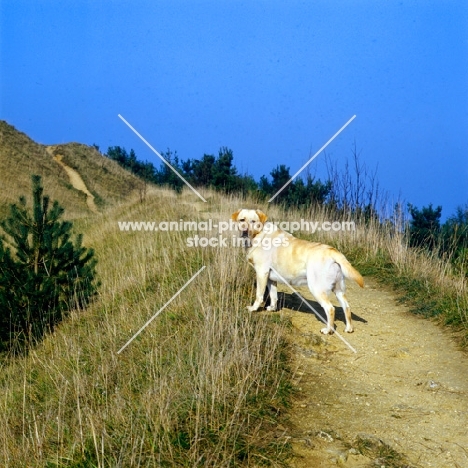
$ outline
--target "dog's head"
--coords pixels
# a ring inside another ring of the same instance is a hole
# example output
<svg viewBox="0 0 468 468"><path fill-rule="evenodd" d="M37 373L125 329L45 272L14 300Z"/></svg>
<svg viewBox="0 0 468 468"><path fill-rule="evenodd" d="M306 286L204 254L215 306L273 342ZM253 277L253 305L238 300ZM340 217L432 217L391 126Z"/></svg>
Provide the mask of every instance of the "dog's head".
<svg viewBox="0 0 468 468"><path fill-rule="evenodd" d="M230 216L232 220L238 223L238 228L241 232L241 236L252 239L262 231L265 223L268 218L261 210L240 209Z"/></svg>

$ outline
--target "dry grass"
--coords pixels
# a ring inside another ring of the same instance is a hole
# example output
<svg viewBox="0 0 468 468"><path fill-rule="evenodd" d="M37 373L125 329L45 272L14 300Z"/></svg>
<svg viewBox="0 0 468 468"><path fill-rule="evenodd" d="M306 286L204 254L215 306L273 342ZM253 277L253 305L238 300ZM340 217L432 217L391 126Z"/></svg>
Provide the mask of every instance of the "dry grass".
<svg viewBox="0 0 468 468"><path fill-rule="evenodd" d="M0 197L0 213L2 217L7 213L9 204L17 202L20 195L31 195L31 175L36 174L40 175L47 190L47 194L53 199L60 200L61 204L67 208L67 213L70 218L82 216L88 212L84 195L72 189L65 172L51 157L43 146L37 144L24 134L17 131L5 122L0 121L0 170L2 185L2 189Z"/></svg>
<svg viewBox="0 0 468 468"><path fill-rule="evenodd" d="M73 188L65 171L51 156L47 151L45 146L36 143L27 136L5 122L0 120L0 170L2 189L0 196L0 216L3 217L7 213L9 204L17 202L20 195L24 195L28 198L31 192L31 174L41 175L47 195L53 200L58 200L66 210L66 218L71 219L78 219L91 214L86 204L86 195ZM94 148L76 144L69 144L56 147L64 154L64 162L73 167L78 169L89 189L95 197L95 201L101 209L122 201L138 197L138 193L142 183L139 179L123 169L115 162L109 160L97 152Z"/></svg>
<svg viewBox="0 0 468 468"><path fill-rule="evenodd" d="M71 143L62 145L55 145L52 150L54 155L62 155L62 162L76 170L81 176L89 191L95 196L96 202L101 210L117 203L122 202L136 196L143 189L144 185L143 181L121 167L115 162L102 155L95 148L76 143Z"/></svg>
<svg viewBox="0 0 468 468"><path fill-rule="evenodd" d="M287 399L289 380L287 374L283 324L275 324L266 316L244 313L245 299L251 291L248 268L242 257L230 249L189 249L183 240L188 233L123 233L118 230L117 220L197 219L193 204L185 204L186 193L175 204L171 192L155 190L146 204L133 203L114 208L100 219L79 222L86 231L86 243L96 249L102 286L99 296L89 310L76 312L28 356L4 362L0 382L0 465L8 466L255 466L282 463L287 453L286 447L274 439L276 420ZM152 324L118 356L117 351L203 264L208 267Z"/></svg>

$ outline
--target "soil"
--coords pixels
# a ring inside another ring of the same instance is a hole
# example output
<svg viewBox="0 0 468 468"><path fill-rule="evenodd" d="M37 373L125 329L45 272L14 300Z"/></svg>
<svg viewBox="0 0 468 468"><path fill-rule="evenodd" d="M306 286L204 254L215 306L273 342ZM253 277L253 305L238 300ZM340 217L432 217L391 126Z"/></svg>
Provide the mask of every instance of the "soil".
<svg viewBox="0 0 468 468"><path fill-rule="evenodd" d="M71 185L76 189L86 194L86 202L88 207L92 212L97 213L98 211L97 207L94 201L94 196L88 189L86 185L78 172L64 163L62 160L63 156L59 154L55 155L53 153L53 147L49 145L46 149L56 162L61 165L67 174L69 178Z"/></svg>
<svg viewBox="0 0 468 468"><path fill-rule="evenodd" d="M279 428L280 435L292 443L295 455L291 465L296 468L347 467L417 467L464 468L468 466L468 356L460 350L450 332L433 322L410 313L407 307L397 302L396 295L374 280L367 278L364 290L348 282L347 296L353 313L355 332L351 334L344 333L344 316L341 309L337 307L337 331L356 349L355 354L336 335L326 336L319 333L323 325L304 303L283 284L282 289L283 308L279 313L290 318L292 326L290 335L295 369L295 384L297 392L290 414L292 429ZM306 288L297 289L322 316L323 311Z"/></svg>

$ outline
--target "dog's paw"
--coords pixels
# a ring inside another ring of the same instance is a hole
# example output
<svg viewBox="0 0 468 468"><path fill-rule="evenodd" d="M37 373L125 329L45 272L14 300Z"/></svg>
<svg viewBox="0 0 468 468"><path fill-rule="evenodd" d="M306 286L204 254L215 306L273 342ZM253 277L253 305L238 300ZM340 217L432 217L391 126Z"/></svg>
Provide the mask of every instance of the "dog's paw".
<svg viewBox="0 0 468 468"><path fill-rule="evenodd" d="M275 306L269 306L265 309L268 311L276 311L277 309L277 307Z"/></svg>
<svg viewBox="0 0 468 468"><path fill-rule="evenodd" d="M330 333L330 335L334 333L334 330L330 328L326 327L324 328L322 328L321 331L322 334L329 335Z"/></svg>
<svg viewBox="0 0 468 468"><path fill-rule="evenodd" d="M353 333L354 332L354 328L351 326L346 326L345 331L345 332L349 333Z"/></svg>
<svg viewBox="0 0 468 468"><path fill-rule="evenodd" d="M247 306L246 309L250 312L254 312L258 310L258 307L252 306Z"/></svg>

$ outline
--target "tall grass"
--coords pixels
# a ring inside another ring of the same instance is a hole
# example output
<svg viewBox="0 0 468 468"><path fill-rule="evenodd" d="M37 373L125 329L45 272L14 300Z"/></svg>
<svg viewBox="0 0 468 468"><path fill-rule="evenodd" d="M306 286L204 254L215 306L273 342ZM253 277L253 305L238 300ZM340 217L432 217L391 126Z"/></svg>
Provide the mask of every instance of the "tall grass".
<svg viewBox="0 0 468 468"><path fill-rule="evenodd" d="M0 466L123 466L254 466L283 464L288 448L274 438L277 419L288 398L289 384L283 323L273 323L267 316L244 313L245 299L251 291L249 270L242 256L230 249L189 249L184 240L189 233L119 232L116 220L195 219L193 204L183 204L187 196L183 194L175 204L172 193L156 190L145 204L134 203L117 207L99 220L82 221L80 228L86 229L87 244L94 247L99 258L99 270L102 286L99 297L88 310L76 311L26 357L3 361L0 384ZM116 353L137 330L204 265L208 267L120 354Z"/></svg>

